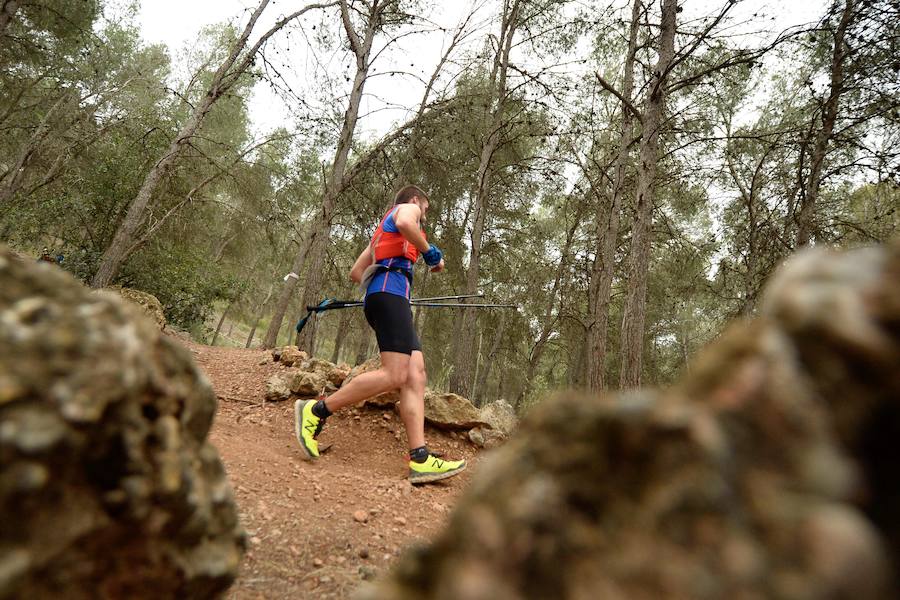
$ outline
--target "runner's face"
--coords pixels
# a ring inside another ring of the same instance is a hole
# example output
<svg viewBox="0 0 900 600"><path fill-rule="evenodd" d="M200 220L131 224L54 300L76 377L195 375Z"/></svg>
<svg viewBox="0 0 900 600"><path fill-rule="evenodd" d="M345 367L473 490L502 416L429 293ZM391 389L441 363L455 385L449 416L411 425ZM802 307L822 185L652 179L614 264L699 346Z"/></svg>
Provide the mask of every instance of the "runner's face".
<svg viewBox="0 0 900 600"><path fill-rule="evenodd" d="M429 207L429 203L428 199L420 196L415 196L414 201L419 207L421 211L421 221L424 222L426 221L426 214Z"/></svg>

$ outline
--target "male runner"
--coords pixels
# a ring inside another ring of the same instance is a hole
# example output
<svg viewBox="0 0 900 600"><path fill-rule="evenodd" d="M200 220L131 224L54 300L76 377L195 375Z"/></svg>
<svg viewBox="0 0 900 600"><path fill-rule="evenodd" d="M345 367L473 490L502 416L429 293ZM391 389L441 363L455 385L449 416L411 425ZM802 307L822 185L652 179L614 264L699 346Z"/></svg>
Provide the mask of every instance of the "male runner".
<svg viewBox="0 0 900 600"><path fill-rule="evenodd" d="M312 460L319 456L316 438L329 415L340 409L381 393L399 389L400 395L398 406L407 434L409 446L409 480L415 484L434 481L457 475L466 468L466 462L444 460L431 454L425 445L424 430L424 396L426 381L425 365L420 342L413 326L410 298L413 265L420 254L433 273L444 269L442 254L436 246L428 243L421 225L429 206L428 196L419 188L411 185L401 189L394 198L394 205L383 218L370 243L357 258L350 272L350 278L359 284L367 279L364 311L367 321L376 333L382 365L378 370L360 374L328 398L319 400L295 401L295 431L297 439L307 459Z"/></svg>

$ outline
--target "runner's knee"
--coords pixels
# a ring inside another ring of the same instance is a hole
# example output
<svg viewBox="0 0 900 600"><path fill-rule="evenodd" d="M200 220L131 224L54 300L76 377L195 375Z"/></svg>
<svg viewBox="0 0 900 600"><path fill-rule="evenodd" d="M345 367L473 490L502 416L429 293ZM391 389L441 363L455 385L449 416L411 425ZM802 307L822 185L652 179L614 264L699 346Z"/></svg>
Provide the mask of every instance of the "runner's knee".
<svg viewBox="0 0 900 600"><path fill-rule="evenodd" d="M410 367L406 385L420 386L425 384L427 376L424 364L414 364Z"/></svg>
<svg viewBox="0 0 900 600"><path fill-rule="evenodd" d="M406 385L408 377L408 369L402 368L404 369L389 369L387 372L392 389L398 389L403 387Z"/></svg>

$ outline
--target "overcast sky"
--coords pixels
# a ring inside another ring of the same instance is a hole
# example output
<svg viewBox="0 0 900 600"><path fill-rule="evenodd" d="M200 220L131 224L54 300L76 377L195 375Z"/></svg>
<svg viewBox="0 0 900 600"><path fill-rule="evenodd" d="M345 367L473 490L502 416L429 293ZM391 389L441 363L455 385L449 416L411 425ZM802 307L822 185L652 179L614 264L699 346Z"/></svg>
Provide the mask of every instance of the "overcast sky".
<svg viewBox="0 0 900 600"><path fill-rule="evenodd" d="M202 27L223 22L231 22L243 26L253 8L259 4L256 0L142 0L138 20L143 38L150 43L166 43L174 60L196 40ZM375 77L368 82L359 127L363 134L382 135L395 122L408 118L404 110L385 109L385 106L401 105L415 111L425 85L412 77L403 78ZM446 35L436 31L427 35L420 35L403 41L388 59L375 64L378 72L382 72L397 68L412 71L427 79L440 57ZM816 19L823 11L824 0L793 0L789 2L768 2L744 0L734 12L737 21L743 21L755 13L776 19L764 21L774 30L781 30L790 26ZM288 106L265 86L259 85L250 100L250 111L255 127L262 131L284 124L290 118ZM428 15L438 26L453 30L473 0L446 0L433 4L432 14ZM270 5L257 25L256 34L265 31L283 11L295 10L307 4L307 0L281 0ZM710 13L721 4L721 0L686 0L681 20L690 19ZM296 76L302 78L304 73L303 63L308 60L304 49L295 45L290 52ZM485 21L491 16L483 13L480 20ZM624 0L618 0L616 4L624 4Z"/></svg>

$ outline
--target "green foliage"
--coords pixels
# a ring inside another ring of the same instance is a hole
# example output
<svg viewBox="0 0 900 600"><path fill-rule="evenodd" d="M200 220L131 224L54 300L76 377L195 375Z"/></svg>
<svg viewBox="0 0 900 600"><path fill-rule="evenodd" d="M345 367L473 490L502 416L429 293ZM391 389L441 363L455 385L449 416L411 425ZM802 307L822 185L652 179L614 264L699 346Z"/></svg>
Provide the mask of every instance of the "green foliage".
<svg viewBox="0 0 900 600"><path fill-rule="evenodd" d="M506 398L524 410L556 388L585 385L592 269L609 215L622 116L621 102L597 83L596 73L620 88L631 6L546 0L522 3L524 26L517 32L497 148L491 159L491 184L478 281L488 300L518 304L519 311L479 311L471 356L477 356L480 399ZM822 9L820 24L765 57L743 62L741 41L716 31L673 70L671 80L686 82L671 93L661 138L644 342L645 382L662 385L676 378L698 347L717 334L728 318L753 313L760 290L776 265L793 249L797 213L828 85L833 33L842 5ZM88 282L148 173L184 125L239 31L232 25L212 25L173 63L164 47L145 44L136 29L134 5L115 12L101 0L38 0L23 4L0 41L0 239L31 253L45 246L65 255L64 268ZM259 61L212 110L157 189L117 283L157 295L171 323L204 336L218 310L262 334L291 263L321 209L322 182L342 120L347 75L354 68L337 10L318 12L290 33L311 43L318 63L302 66L306 88L287 91L266 61ZM466 286L480 157L497 100L491 80L496 41L479 31L451 60L432 93L437 109L382 148L374 135L356 135L349 164L378 149L338 199L319 297L357 297L346 275L398 185L415 182L429 191L432 202L426 233L444 251L447 268L440 276L417 270L414 296L457 294ZM846 87L826 157L814 224L817 242L845 245L876 243L896 236L900 216L896 58L896 2L860 3L851 28ZM607 382L617 382L627 254L631 235L639 137L629 144L615 250L604 369ZM462 336L460 310L424 309L416 315L433 387L446 386L453 368L453 344ZM318 321L318 354L326 358L340 344L340 359L351 362L374 351L374 342L359 312L346 319L327 313ZM257 82L269 80L297 105L296 120L263 135L254 130L248 102ZM378 33L380 45L428 24L428 2L392 3ZM656 4L641 19L634 103L639 108L655 62ZM278 342L286 343L301 309L297 293ZM678 45L690 44L700 25L680 22ZM355 23L362 3L350 2Z"/></svg>

